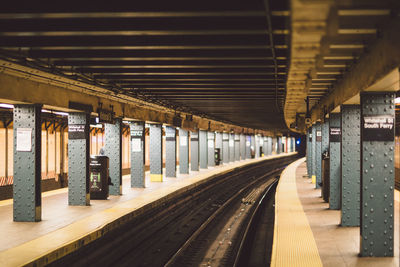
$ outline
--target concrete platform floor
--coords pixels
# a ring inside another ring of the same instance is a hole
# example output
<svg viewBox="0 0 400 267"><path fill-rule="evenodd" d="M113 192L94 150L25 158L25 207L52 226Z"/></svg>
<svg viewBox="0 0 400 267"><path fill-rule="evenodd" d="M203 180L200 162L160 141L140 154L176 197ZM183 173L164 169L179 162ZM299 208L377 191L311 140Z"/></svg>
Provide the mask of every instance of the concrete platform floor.
<svg viewBox="0 0 400 267"><path fill-rule="evenodd" d="M343 227L339 226L340 222L340 210L328 210L329 204L323 201L320 189L315 189L315 185L311 183L311 179L303 177L306 175L306 163L302 163L297 169L296 174L296 180L297 190L299 197L313 233L318 249L319 254L322 261L323 266L331 267L348 266L399 266L399 191L395 191L395 234L394 238L395 246L395 257L382 258L364 257L359 257L360 245L360 232L359 227Z"/></svg>

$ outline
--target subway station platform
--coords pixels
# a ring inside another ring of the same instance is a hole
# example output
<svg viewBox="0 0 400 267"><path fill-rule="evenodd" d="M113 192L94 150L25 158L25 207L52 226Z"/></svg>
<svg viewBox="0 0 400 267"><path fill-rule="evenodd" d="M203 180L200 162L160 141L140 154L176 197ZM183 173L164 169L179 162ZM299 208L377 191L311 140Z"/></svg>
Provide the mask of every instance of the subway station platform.
<svg viewBox="0 0 400 267"><path fill-rule="evenodd" d="M123 180L123 196L110 196L108 200L92 200L90 206L68 206L68 188L42 193L42 222L13 222L12 215L12 200L0 201L0 228L3 236L0 240L0 266L19 266L27 264L34 264L42 265L61 257L79 248L82 244L90 242L100 237L123 221L127 214L134 216L139 214L143 211L161 204L170 197L182 191L196 186L217 174L221 174L246 165L278 157L293 155L293 152L276 155L244 160L205 169L187 174L178 174L176 178L164 178L164 182L150 182L150 174L146 171L146 188L130 188L130 175L124 175Z"/></svg>
<svg viewBox="0 0 400 267"><path fill-rule="evenodd" d="M340 210L328 210L329 204L323 201L320 188L315 190L315 186L307 176L305 157L289 165L281 176L276 195L275 227L272 260L271 266L390 266L399 266L399 191L395 190L395 214L394 257L359 257L360 245L360 227L340 227Z"/></svg>

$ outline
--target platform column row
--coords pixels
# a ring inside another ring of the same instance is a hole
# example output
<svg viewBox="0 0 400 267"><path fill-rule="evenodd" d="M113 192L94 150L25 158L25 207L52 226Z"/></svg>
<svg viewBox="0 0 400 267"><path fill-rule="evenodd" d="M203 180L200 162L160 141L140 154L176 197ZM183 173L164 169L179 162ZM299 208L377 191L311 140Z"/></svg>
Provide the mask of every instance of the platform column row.
<svg viewBox="0 0 400 267"><path fill-rule="evenodd" d="M144 188L145 186L145 123L141 121L131 122L130 125L131 147L131 187Z"/></svg>
<svg viewBox="0 0 400 267"><path fill-rule="evenodd" d="M175 128L170 126L166 126L165 129L165 143L166 141L165 148L166 150L165 161L166 177L176 177L176 167L177 169L176 163L177 159L176 142L176 130Z"/></svg>
<svg viewBox="0 0 400 267"><path fill-rule="evenodd" d="M229 162L233 162L235 157L234 139L234 134L232 133L228 133L229 152Z"/></svg>
<svg viewBox="0 0 400 267"><path fill-rule="evenodd" d="M109 195L122 195L122 118L115 118L115 124L105 123L105 154L109 159L109 173L111 181L111 185L109 185Z"/></svg>
<svg viewBox="0 0 400 267"><path fill-rule="evenodd" d="M179 129L179 170L180 174L189 174L189 133L188 131L183 129Z"/></svg>
<svg viewBox="0 0 400 267"><path fill-rule="evenodd" d="M215 160L214 156L215 150L215 133L210 131L208 132L207 133L207 139L208 159L208 166L212 166L211 167L215 166Z"/></svg>
<svg viewBox="0 0 400 267"><path fill-rule="evenodd" d="M361 256L368 256L381 257L394 255L394 185L395 172L394 163L394 155L395 115L394 92L363 92L361 95L361 124L362 128L361 155L361 223L360 228L361 232L360 247Z"/></svg>
<svg viewBox="0 0 400 267"><path fill-rule="evenodd" d="M341 198L341 165L340 161L341 141L341 113L330 113L329 136L329 144L330 162L329 164L330 168L329 172L330 176L329 178L330 182L329 204L329 208L335 210L339 210L341 201L340 196Z"/></svg>
<svg viewBox="0 0 400 267"><path fill-rule="evenodd" d="M360 105L341 105L341 127L342 131L341 156L341 222L341 226L359 226L360 218Z"/></svg>
<svg viewBox="0 0 400 267"><path fill-rule="evenodd" d="M20 222L32 222L41 220L41 131L41 105L15 105L13 117L14 123L14 131L13 135L14 141L14 163L13 174L14 178L13 187L13 220Z"/></svg>

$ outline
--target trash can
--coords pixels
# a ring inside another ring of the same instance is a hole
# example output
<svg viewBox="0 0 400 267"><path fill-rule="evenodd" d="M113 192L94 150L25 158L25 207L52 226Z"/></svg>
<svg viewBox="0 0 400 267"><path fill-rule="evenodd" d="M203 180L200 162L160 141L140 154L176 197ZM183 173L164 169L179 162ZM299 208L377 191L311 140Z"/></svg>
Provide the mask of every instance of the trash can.
<svg viewBox="0 0 400 267"><path fill-rule="evenodd" d="M214 158L216 167L218 165L220 165L221 159L221 155L220 150L222 149L218 148L215 148L214 151Z"/></svg>
<svg viewBox="0 0 400 267"><path fill-rule="evenodd" d="M323 198L325 202L329 202L330 188L330 163L329 152L327 151L322 154L322 191L321 189L322 194L322 198Z"/></svg>
<svg viewBox="0 0 400 267"><path fill-rule="evenodd" d="M109 158L106 156L91 156L90 159L90 199L102 199L104 200L108 198L109 194Z"/></svg>

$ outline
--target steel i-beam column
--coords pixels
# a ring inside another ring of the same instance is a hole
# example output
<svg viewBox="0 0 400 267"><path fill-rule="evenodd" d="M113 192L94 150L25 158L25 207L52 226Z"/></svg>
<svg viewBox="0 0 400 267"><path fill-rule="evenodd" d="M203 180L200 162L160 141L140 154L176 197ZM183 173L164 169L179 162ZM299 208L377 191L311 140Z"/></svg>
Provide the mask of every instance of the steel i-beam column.
<svg viewBox="0 0 400 267"><path fill-rule="evenodd" d="M309 127L307 131L308 135L307 136L307 171L308 177L311 178L312 174L312 167L311 169L312 161L312 127Z"/></svg>
<svg viewBox="0 0 400 267"><path fill-rule="evenodd" d="M234 152L235 154L234 139L234 134L232 133L227 135L229 135L229 162L233 162L235 160L235 156Z"/></svg>
<svg viewBox="0 0 400 267"><path fill-rule="evenodd" d="M234 134L234 144L235 148L234 149L235 161L239 161L240 159L240 135L238 134Z"/></svg>
<svg viewBox="0 0 400 267"><path fill-rule="evenodd" d="M191 136L191 171L199 171L199 136L198 132L190 132Z"/></svg>
<svg viewBox="0 0 400 267"><path fill-rule="evenodd" d="M322 181L322 177L323 173L322 166L322 154L329 151L329 120L327 117L324 122L321 126L322 135L321 148L321 183ZM325 179L328 179L328 177L325 177ZM327 199L328 201L330 200L328 199Z"/></svg>
<svg viewBox="0 0 400 267"><path fill-rule="evenodd" d="M180 174L189 174L189 143L188 132L187 130L179 129L179 168Z"/></svg>
<svg viewBox="0 0 400 267"><path fill-rule="evenodd" d="M282 151L282 137L277 137L277 154L280 154Z"/></svg>
<svg viewBox="0 0 400 267"><path fill-rule="evenodd" d="M244 134L240 134L240 159L242 160L246 159L246 136Z"/></svg>
<svg viewBox="0 0 400 267"><path fill-rule="evenodd" d="M312 126L312 136L311 153L311 177L313 182L317 181L316 180L316 158L315 154L316 150L316 126L314 123Z"/></svg>
<svg viewBox="0 0 400 267"><path fill-rule="evenodd" d="M315 154L316 160L315 158L316 166L316 188L320 188L322 180L322 155L321 151L322 147L322 129L321 124L322 123L318 122L316 124L316 147Z"/></svg>
<svg viewBox="0 0 400 267"><path fill-rule="evenodd" d="M341 143L341 113L331 113L330 116L329 134L329 138L330 168L330 178L330 183L329 208L333 210L340 210L340 205L341 187L340 189L341 177L340 151Z"/></svg>
<svg viewBox="0 0 400 267"><path fill-rule="evenodd" d="M112 185L109 185L109 195L122 195L122 119L116 118L114 124L105 123L105 155L109 157L109 173Z"/></svg>
<svg viewBox="0 0 400 267"><path fill-rule="evenodd" d="M215 148L219 148L220 150L220 154L221 160L220 164L224 162L222 161L223 151L223 134L219 132L216 133Z"/></svg>
<svg viewBox="0 0 400 267"><path fill-rule="evenodd" d="M41 128L41 105L14 105L13 114L13 132L14 144L13 146L14 160L13 174L14 178L13 185L13 220L20 222L32 222L41 220Z"/></svg>
<svg viewBox="0 0 400 267"><path fill-rule="evenodd" d="M277 137L271 137L271 151L272 153L276 152L274 153L278 154L277 143Z"/></svg>
<svg viewBox="0 0 400 267"><path fill-rule="evenodd" d="M222 135L222 159L223 163L228 163L229 161L229 133L223 132Z"/></svg>
<svg viewBox="0 0 400 267"><path fill-rule="evenodd" d="M166 177L176 177L176 160L177 156L176 145L176 130L175 128L170 126L166 126L165 129L165 134L166 146L165 144L166 154L165 164L166 172Z"/></svg>
<svg viewBox="0 0 400 267"><path fill-rule="evenodd" d="M90 131L89 129L90 115L82 112L72 112L68 114L68 199L69 205L85 206L90 204L89 179L90 142L89 135Z"/></svg>
<svg viewBox="0 0 400 267"><path fill-rule="evenodd" d="M131 122L130 125L131 147L131 188L145 188L145 122L139 122Z"/></svg>
<svg viewBox="0 0 400 267"><path fill-rule="evenodd" d="M255 146L255 158L259 158L260 157L259 148L259 137L260 136L256 135L254 137L255 142L254 140Z"/></svg>
<svg viewBox="0 0 400 267"><path fill-rule="evenodd" d="M206 169L208 165L208 152L207 135L207 131L201 130L199 132L199 146L200 164L200 168Z"/></svg>
<svg viewBox="0 0 400 267"><path fill-rule="evenodd" d="M268 137L268 155L272 155L272 149L273 151L272 146L272 137Z"/></svg>
<svg viewBox="0 0 400 267"><path fill-rule="evenodd" d="M215 150L215 133L210 131L208 132L207 133L207 139L208 159L208 166L212 166L211 167L215 166L215 160L214 156Z"/></svg>
<svg viewBox="0 0 400 267"><path fill-rule="evenodd" d="M255 135L251 135L250 137L251 137L250 141L251 145L250 143L251 147L251 149L252 149L254 153L254 158L256 154L255 151L256 147L255 140Z"/></svg>
<svg viewBox="0 0 400 267"><path fill-rule="evenodd" d="M251 159L251 136L247 135L246 136L246 159Z"/></svg>
<svg viewBox="0 0 400 267"><path fill-rule="evenodd" d="M162 143L162 125L160 124L150 124L149 152L150 166L150 181L155 182L162 182L163 180L163 176Z"/></svg>
<svg viewBox="0 0 400 267"><path fill-rule="evenodd" d="M342 105L341 108L342 115L341 120L342 138L341 149L341 190L342 194L341 203L341 226L360 226L360 105Z"/></svg>
<svg viewBox="0 0 400 267"><path fill-rule="evenodd" d="M361 92L362 119L361 121L362 131L361 154L362 159L361 164L361 223L360 227L361 235L360 248L361 256L386 257L392 257L394 253L394 180L395 176L394 159L395 145L394 141L395 127L395 115L394 92Z"/></svg>
<svg viewBox="0 0 400 267"><path fill-rule="evenodd" d="M263 137L263 150L264 156L267 156L268 154L268 150L267 152L268 148L268 143L267 139L268 141L267 137Z"/></svg>

